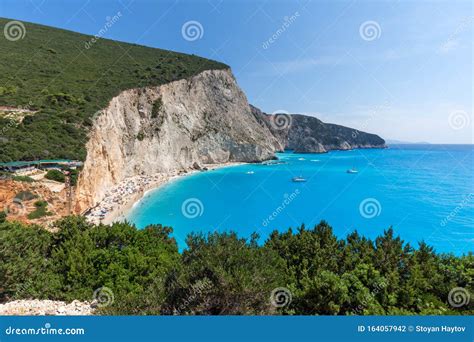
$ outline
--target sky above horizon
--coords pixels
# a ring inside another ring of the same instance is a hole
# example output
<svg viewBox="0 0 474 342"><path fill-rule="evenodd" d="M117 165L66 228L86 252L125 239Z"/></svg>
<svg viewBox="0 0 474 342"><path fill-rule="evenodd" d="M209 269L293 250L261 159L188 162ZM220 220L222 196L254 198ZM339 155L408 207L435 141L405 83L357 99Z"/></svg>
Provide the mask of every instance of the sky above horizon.
<svg viewBox="0 0 474 342"><path fill-rule="evenodd" d="M472 108L473 104L473 7L471 1L390 1L249 1L197 0L193 1L109 0L96 1L84 0L1 0L0 5L0 16L23 21L33 22L95 35L120 12L119 19L114 22L102 37L198 55L221 61L231 66L239 84L252 104L268 113L283 112L313 115L326 122L336 123L378 134L384 138L415 142L424 141L434 143L474 143Z"/></svg>

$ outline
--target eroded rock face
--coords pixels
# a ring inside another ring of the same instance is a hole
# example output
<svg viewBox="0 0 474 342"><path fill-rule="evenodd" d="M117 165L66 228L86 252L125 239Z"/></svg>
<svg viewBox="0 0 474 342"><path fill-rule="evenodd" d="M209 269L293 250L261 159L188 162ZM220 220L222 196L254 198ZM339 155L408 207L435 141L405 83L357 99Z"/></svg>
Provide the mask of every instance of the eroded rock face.
<svg viewBox="0 0 474 342"><path fill-rule="evenodd" d="M75 210L80 213L99 202L103 197L108 188L128 177L199 167L207 163L244 162L262 161L273 158L278 142L267 126L259 124L251 110L245 95L238 86L230 70L208 70L189 79L172 82L161 86L141 89L132 89L123 92L111 100L107 108L96 115L87 146L87 157L78 182Z"/></svg>

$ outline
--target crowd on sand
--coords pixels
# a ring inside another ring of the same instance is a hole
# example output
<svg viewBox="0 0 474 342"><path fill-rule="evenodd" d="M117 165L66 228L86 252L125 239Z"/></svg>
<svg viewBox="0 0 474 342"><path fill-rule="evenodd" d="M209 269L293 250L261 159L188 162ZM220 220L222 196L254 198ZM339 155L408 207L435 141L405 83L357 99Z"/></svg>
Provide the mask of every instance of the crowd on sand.
<svg viewBox="0 0 474 342"><path fill-rule="evenodd" d="M94 207L89 210L85 215L88 221L96 224L100 223L109 224L117 220L122 219L135 203L141 199L147 191L158 187L178 177L195 172L211 170L222 167L236 165L241 163L224 163L222 164L208 164L204 167L198 167L194 166L186 170L173 171L167 172L157 173L153 175L141 175L128 178L109 189L102 200Z"/></svg>
<svg viewBox="0 0 474 342"><path fill-rule="evenodd" d="M160 173L148 176L137 176L126 179L108 190L105 195L103 200L90 210L86 215L87 219L93 223L103 223L107 224L113 222L119 217L125 214L128 209L149 189L160 186L173 177L175 177L180 174L176 172L177 173Z"/></svg>

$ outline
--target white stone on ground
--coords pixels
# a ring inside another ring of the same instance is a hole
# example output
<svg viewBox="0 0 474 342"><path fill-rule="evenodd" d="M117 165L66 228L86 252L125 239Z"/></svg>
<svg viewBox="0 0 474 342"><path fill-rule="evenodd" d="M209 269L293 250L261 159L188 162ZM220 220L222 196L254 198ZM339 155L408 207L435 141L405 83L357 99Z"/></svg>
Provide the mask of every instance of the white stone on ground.
<svg viewBox="0 0 474 342"><path fill-rule="evenodd" d="M0 315L55 315L93 315L93 308L91 303L75 300L69 304L61 301L43 300L33 299L35 300L17 300L5 303L0 305Z"/></svg>

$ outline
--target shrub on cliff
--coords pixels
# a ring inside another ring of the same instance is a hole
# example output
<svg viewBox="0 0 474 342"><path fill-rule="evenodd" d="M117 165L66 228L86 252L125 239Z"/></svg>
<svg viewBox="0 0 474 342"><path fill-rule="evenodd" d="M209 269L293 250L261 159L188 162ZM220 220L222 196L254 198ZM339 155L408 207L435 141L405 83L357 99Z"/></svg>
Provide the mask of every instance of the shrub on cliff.
<svg viewBox="0 0 474 342"><path fill-rule="evenodd" d="M152 110L151 118L156 118L158 117L163 104L161 98L159 98L153 103Z"/></svg>

